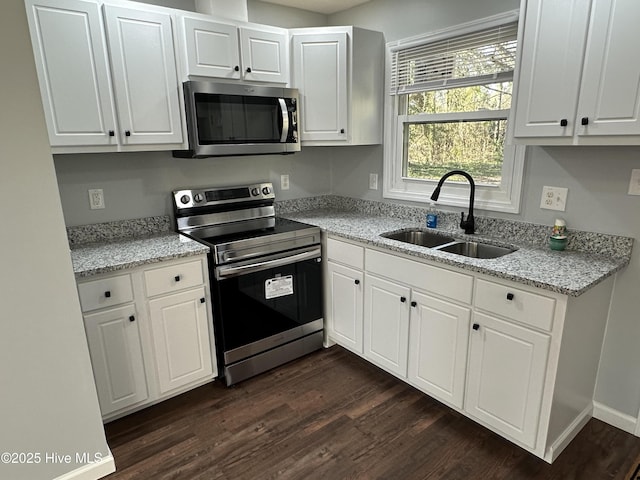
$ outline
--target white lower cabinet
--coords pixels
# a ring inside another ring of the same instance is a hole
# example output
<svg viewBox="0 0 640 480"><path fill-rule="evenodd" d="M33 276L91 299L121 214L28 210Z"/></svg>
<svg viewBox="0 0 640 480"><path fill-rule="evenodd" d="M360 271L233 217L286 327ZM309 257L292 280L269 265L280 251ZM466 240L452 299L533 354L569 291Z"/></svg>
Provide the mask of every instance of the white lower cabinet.
<svg viewBox="0 0 640 480"><path fill-rule="evenodd" d="M463 405L469 331L471 312L469 308L438 299L433 296L412 292L410 326L408 376L409 381L425 393L459 408Z"/></svg>
<svg viewBox="0 0 640 480"><path fill-rule="evenodd" d="M328 301L327 309L328 329L333 341L359 354L363 354L363 272L333 262L329 262L327 267Z"/></svg>
<svg viewBox="0 0 640 480"><path fill-rule="evenodd" d="M211 381L217 374L207 270L207 258L203 255L184 259L172 260L113 274L107 274L78 281L78 289L84 316L85 328L103 420L109 420Z"/></svg>
<svg viewBox="0 0 640 480"><path fill-rule="evenodd" d="M154 349L156 354L156 362L160 393L165 393L211 375L212 371L212 362L208 331L208 320L204 287L198 289L149 300L150 322Z"/></svg>
<svg viewBox="0 0 640 480"><path fill-rule="evenodd" d="M364 338L364 357L398 376L406 378L407 372L408 339L409 333L409 298L412 291L408 287L367 274L365 278Z"/></svg>
<svg viewBox="0 0 640 480"><path fill-rule="evenodd" d="M143 358L139 326L134 304L86 315L84 319L86 332L102 416L108 415L113 412L138 404L148 398L148 393Z"/></svg>
<svg viewBox="0 0 640 480"><path fill-rule="evenodd" d="M531 329L475 312L470 345L467 394L465 408L468 413L534 449L537 435L550 341L550 336Z"/></svg>
<svg viewBox="0 0 640 480"><path fill-rule="evenodd" d="M328 339L343 345L384 369L548 462L552 462L592 416L595 383L614 278L607 279L576 298L480 274L409 258L351 242L328 238L326 251L328 271L327 292ZM359 293L357 281L364 277L364 295ZM362 350L357 336L361 324L363 332ZM364 304L364 320L359 319Z"/></svg>

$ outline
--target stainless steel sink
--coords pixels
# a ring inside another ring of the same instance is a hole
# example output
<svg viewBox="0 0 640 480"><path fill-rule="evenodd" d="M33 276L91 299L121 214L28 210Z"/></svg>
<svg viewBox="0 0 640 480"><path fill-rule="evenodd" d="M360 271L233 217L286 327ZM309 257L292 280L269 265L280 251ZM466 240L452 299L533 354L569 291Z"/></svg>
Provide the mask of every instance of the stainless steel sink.
<svg viewBox="0 0 640 480"><path fill-rule="evenodd" d="M381 235L383 237L407 243L431 248L453 242L454 238L423 230L410 230L394 232L388 232Z"/></svg>
<svg viewBox="0 0 640 480"><path fill-rule="evenodd" d="M477 242L466 241L468 242L458 242L447 244L437 248L437 250L469 257L483 259L489 259L501 257L517 250L516 249L491 245Z"/></svg>

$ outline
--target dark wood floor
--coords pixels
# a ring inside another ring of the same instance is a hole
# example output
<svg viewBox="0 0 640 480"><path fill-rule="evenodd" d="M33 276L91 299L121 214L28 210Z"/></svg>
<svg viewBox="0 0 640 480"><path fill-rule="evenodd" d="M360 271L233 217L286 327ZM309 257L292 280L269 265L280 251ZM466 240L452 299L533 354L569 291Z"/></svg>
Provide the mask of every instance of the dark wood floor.
<svg viewBox="0 0 640 480"><path fill-rule="evenodd" d="M338 346L316 353L230 388L215 382L106 425L108 441L116 462L117 472L107 478L111 480L132 479L297 479L399 479L487 479L630 480L640 457L640 439L593 419L553 464L549 465Z"/></svg>

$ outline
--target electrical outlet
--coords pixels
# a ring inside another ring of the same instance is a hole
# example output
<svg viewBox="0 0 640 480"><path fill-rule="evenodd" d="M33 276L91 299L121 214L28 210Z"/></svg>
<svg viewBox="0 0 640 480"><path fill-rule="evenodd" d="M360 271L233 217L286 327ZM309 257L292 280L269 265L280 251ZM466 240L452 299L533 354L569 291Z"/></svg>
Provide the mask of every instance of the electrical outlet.
<svg viewBox="0 0 640 480"><path fill-rule="evenodd" d="M376 190L378 189L378 174L374 173L370 173L369 178L369 189Z"/></svg>
<svg viewBox="0 0 640 480"><path fill-rule="evenodd" d="M628 192L629 195L640 195L640 169L633 169L632 172Z"/></svg>
<svg viewBox="0 0 640 480"><path fill-rule="evenodd" d="M544 186L543 188L540 208L561 211L565 211L568 191L568 188Z"/></svg>
<svg viewBox="0 0 640 480"><path fill-rule="evenodd" d="M94 210L95 209L104 209L105 207L103 191L102 189L90 189L88 191L89 197L90 209Z"/></svg>
<svg viewBox="0 0 640 480"><path fill-rule="evenodd" d="M285 175L281 175L281 190L287 190L290 188L289 175L287 174L283 174Z"/></svg>

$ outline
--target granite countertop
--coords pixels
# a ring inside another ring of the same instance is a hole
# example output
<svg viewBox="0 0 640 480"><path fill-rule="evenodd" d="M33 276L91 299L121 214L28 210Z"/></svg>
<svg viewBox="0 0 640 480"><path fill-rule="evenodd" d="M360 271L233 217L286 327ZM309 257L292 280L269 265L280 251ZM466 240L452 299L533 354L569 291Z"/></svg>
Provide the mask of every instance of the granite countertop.
<svg viewBox="0 0 640 480"><path fill-rule="evenodd" d="M172 259L208 253L210 248L175 232L162 232L147 235L125 238L118 238L71 245L71 255L74 271L77 278L126 269L146 264L154 263Z"/></svg>
<svg viewBox="0 0 640 480"><path fill-rule="evenodd" d="M356 211L322 208L313 210L282 213L284 217L317 226L330 234L370 245L452 266L501 278L571 296L579 296L587 290L623 268L629 263L629 256L605 255L568 250L555 252L547 247L521 243L505 237L495 238L484 235L465 235L461 230L433 229L434 232L454 236L458 239L480 241L493 244L518 248L516 252L494 259L475 259L389 239L380 236L381 233L412 228L425 228L423 224L410 219L368 214Z"/></svg>

